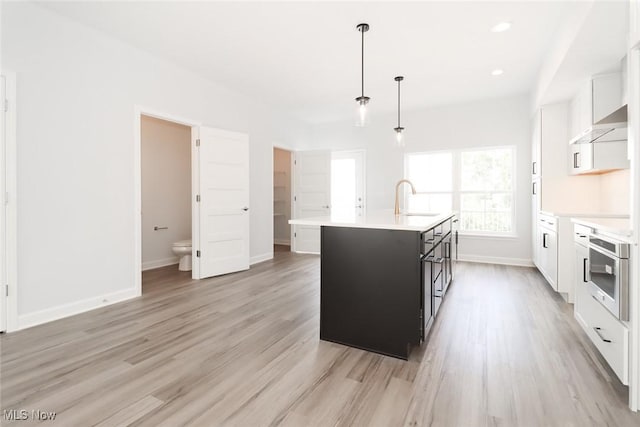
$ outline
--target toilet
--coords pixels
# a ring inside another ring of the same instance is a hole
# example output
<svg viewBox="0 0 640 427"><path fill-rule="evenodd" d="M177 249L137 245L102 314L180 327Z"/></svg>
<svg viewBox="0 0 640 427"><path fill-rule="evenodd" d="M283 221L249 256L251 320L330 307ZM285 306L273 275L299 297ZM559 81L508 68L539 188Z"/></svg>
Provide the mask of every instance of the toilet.
<svg viewBox="0 0 640 427"><path fill-rule="evenodd" d="M180 257L179 263L179 267L178 267L180 271L192 271L192 240L190 239L188 240L183 240L173 243L172 248L173 253L179 257Z"/></svg>

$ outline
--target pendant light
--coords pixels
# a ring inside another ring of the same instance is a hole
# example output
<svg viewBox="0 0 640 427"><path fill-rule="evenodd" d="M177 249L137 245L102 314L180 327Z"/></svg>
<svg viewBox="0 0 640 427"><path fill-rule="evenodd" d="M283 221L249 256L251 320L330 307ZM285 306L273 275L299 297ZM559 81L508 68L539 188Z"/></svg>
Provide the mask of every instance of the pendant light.
<svg viewBox="0 0 640 427"><path fill-rule="evenodd" d="M400 82L405 78L402 76L398 76L393 79L398 82L398 125L394 129L396 133L396 145L399 147L404 147L405 143L403 135L404 128L400 124Z"/></svg>
<svg viewBox="0 0 640 427"><path fill-rule="evenodd" d="M364 95L364 33L369 30L369 25L365 23L357 24L357 29L361 34L362 41L361 46L361 95L355 99L358 103L357 107L356 126L364 126L368 123L367 106L370 98Z"/></svg>

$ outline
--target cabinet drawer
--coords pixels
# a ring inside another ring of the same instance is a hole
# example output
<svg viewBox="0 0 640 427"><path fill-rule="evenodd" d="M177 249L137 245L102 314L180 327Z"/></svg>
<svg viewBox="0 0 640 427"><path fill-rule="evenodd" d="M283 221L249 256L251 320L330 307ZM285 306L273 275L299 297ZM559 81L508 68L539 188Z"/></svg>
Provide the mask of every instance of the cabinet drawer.
<svg viewBox="0 0 640 427"><path fill-rule="evenodd" d="M553 231L557 231L557 219L556 217L540 213L538 216L539 225L544 227Z"/></svg>
<svg viewBox="0 0 640 427"><path fill-rule="evenodd" d="M433 229L423 232L421 236L422 254L428 254L432 251L434 247L437 242L434 235L434 230Z"/></svg>
<svg viewBox="0 0 640 427"><path fill-rule="evenodd" d="M584 225L574 224L574 242L583 246L588 246L589 236L592 231L589 227L583 226Z"/></svg>
<svg viewBox="0 0 640 427"><path fill-rule="evenodd" d="M628 329L616 319L597 301L591 297L585 289L580 289L581 298L576 306L576 312L584 323L582 326L589 337L613 370L623 384L628 385L628 372L629 368L628 351ZM589 284L580 284L579 282L578 286L586 286Z"/></svg>

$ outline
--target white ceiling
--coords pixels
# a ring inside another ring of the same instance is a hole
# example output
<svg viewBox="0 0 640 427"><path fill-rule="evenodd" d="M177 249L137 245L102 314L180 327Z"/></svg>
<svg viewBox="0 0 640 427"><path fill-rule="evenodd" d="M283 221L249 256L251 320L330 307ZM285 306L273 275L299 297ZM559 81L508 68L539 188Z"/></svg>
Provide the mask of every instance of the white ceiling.
<svg viewBox="0 0 640 427"><path fill-rule="evenodd" d="M283 109L310 123L349 119L355 116L355 97L360 95L360 35L355 28L359 22L368 22L372 28L365 36L366 95L371 97L372 113L394 111L396 107L396 84L392 77L403 74L403 108L408 109L531 92L545 54L554 41L554 32L572 12L577 3L564 1L374 2L265 2L45 2L46 7L187 68L227 87L244 92ZM501 21L513 21L512 29L503 33L492 33L489 28ZM493 77L490 72L497 67L505 70L503 76Z"/></svg>

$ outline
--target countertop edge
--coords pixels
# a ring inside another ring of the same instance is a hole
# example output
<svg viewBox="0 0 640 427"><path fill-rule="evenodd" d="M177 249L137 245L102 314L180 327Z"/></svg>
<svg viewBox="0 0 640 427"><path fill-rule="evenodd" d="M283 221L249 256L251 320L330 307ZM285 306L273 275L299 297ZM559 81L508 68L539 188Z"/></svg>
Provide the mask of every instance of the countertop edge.
<svg viewBox="0 0 640 427"><path fill-rule="evenodd" d="M582 225L593 229L604 235L623 241L627 243L635 244L634 238L633 231L629 229L621 229L614 227L608 226L605 224L597 223L599 222L593 220L598 218L588 218L572 217L571 220L572 223Z"/></svg>
<svg viewBox="0 0 640 427"><path fill-rule="evenodd" d="M426 224L417 225L403 224L393 224L373 221L368 223L364 223L346 222L339 219L333 220L329 217L323 217L296 219L289 220L289 224L293 225L326 226L346 228L357 228L382 229L400 231L407 231L424 232L434 227L440 223L449 219L455 216L457 212L450 212L448 213L431 217L433 220Z"/></svg>

